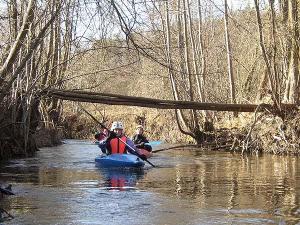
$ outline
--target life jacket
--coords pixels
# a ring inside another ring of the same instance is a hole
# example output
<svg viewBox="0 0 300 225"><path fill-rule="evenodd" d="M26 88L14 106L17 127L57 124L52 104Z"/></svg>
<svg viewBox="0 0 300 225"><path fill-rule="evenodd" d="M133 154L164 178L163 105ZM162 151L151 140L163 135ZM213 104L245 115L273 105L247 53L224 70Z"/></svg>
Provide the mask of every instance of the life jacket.
<svg viewBox="0 0 300 225"><path fill-rule="evenodd" d="M126 136L124 136L120 138L122 140L119 140L119 138L114 138L110 140L111 152L111 154L122 154L126 153L125 150L126 145L122 142L123 140L126 144L127 139Z"/></svg>

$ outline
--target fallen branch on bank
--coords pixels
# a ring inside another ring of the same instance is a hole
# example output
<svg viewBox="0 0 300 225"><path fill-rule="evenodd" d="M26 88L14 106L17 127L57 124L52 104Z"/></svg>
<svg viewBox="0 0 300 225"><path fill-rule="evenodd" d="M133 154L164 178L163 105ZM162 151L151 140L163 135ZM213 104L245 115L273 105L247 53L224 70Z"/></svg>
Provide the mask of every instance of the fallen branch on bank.
<svg viewBox="0 0 300 225"><path fill-rule="evenodd" d="M218 146L211 148L209 149L211 150L215 150L228 149L232 149L232 144L227 144L225 145Z"/></svg>
<svg viewBox="0 0 300 225"><path fill-rule="evenodd" d="M13 219L14 217L14 216L7 212L5 209L1 208L0 209L0 216L2 219L9 218ZM8 215L6 216L2 214L4 214Z"/></svg>

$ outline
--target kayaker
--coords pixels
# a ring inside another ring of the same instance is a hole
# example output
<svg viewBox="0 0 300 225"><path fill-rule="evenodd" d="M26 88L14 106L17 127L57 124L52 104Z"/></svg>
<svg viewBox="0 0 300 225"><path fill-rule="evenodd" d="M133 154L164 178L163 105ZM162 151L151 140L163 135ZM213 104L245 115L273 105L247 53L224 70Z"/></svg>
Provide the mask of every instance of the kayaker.
<svg viewBox="0 0 300 225"><path fill-rule="evenodd" d="M136 128L136 133L133 137L132 139L134 143L137 148L141 148L146 150L150 152L152 151L152 149L151 145L147 145L146 143L149 143L148 139L145 137L144 132L144 127L142 125L138 125Z"/></svg>
<svg viewBox="0 0 300 225"><path fill-rule="evenodd" d="M124 130L123 123L119 121L112 122L111 131L109 132L109 136L106 140L99 143L99 147L100 147L103 153L110 154L125 154L129 153L137 155L137 149L134 144L132 140L124 135ZM138 156L144 160L147 159L143 156L140 155ZM125 142L126 144L122 143Z"/></svg>

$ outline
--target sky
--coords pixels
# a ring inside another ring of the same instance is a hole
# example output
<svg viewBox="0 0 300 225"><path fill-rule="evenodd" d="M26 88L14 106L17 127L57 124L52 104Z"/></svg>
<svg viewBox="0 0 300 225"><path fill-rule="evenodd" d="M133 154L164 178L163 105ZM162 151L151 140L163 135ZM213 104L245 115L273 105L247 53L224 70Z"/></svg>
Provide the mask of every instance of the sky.
<svg viewBox="0 0 300 225"><path fill-rule="evenodd" d="M91 1L90 6L83 10L82 18L86 18L86 22L78 23L78 31L86 32L83 35L92 39L98 39L105 38L105 34L97 32L97 30L100 31L105 27L107 33L114 34L120 33L119 30L120 27L117 20L111 19L109 23L107 23L107 20L102 18L98 15L93 18L91 24L89 21L93 13L97 11L95 2L98 1L101 5L106 1L100 0L90 0L85 2ZM254 0L227 0L229 5L230 11L238 10L242 10L248 6L254 7ZM224 9L224 0L200 0L204 3L207 2L216 6L213 9L213 13L222 17ZM126 14L126 7L128 7L132 10L130 3L132 2L142 4L145 0L114 0L121 8ZM140 21L147 23L146 18L144 22L143 20L143 16L138 16L140 17ZM267 0L260 0L261 4ZM147 2L151 2L155 0L146 0ZM195 2L197 0L189 0ZM105 15L106 11L102 14ZM85 16L89 14L89 17ZM82 35L79 32L78 35ZM123 4L120 4L121 1ZM134 25L137 26L137 24ZM123 34L120 35L123 36Z"/></svg>
<svg viewBox="0 0 300 225"><path fill-rule="evenodd" d="M81 2L89 3L83 7L80 13L81 14L81 18L78 22L77 26L78 36L85 36L87 41L89 38L96 39L106 38L104 36L106 35L103 31L107 33L114 33L114 30L118 28L119 25L117 20L113 25L112 19L106 19L109 13L105 8L101 13L101 7L97 8L97 4L102 6L105 1L101 0L89 0ZM254 4L254 0L227 0L231 10L241 10L246 7L253 6ZM214 9L214 13L221 16L223 12L224 6L224 0L200 0L203 2L210 2L215 5ZM7 0L0 0L0 11L5 12L7 5ZM145 0L115 0L117 3L122 1L125 2L138 2L138 1L142 2ZM121 7L126 7L125 5ZM263 2L264 0L259 1Z"/></svg>

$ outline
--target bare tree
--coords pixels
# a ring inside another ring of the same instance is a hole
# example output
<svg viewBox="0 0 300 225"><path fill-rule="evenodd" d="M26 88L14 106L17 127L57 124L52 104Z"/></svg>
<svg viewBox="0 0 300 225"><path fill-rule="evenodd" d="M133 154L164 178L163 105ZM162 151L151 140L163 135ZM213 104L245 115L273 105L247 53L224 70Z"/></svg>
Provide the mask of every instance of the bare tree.
<svg viewBox="0 0 300 225"><path fill-rule="evenodd" d="M276 63L273 61L273 58L268 56L266 48L264 41L263 27L260 10L258 1L254 0L255 4L256 13L258 30L259 32L259 41L262 54L266 67L266 72L271 93L272 99L278 110L281 111L280 101L280 97L278 93L277 92L277 88L278 84L276 78L277 75L275 70L272 71L272 68L271 63Z"/></svg>
<svg viewBox="0 0 300 225"><path fill-rule="evenodd" d="M227 53L227 60L228 74L230 87L231 103L236 103L235 84L233 72L232 57L232 51L231 47L230 38L228 27L228 7L227 0L224 0L224 9L225 7L224 14L225 40L226 47Z"/></svg>
<svg viewBox="0 0 300 225"><path fill-rule="evenodd" d="M62 77L66 68L66 62L70 51L72 29L68 28L73 24L68 21L64 22L62 18L65 14L69 21L72 16L68 11L72 10L76 2L72 0L61 2L56 0L39 3L35 0L23 1L12 0L8 2L8 13L9 31L4 50L1 55L3 63L0 70L0 103L1 107L0 111L3 116L0 116L0 127L4 127L5 131L1 135L9 136L13 141L4 143L9 144L18 143L13 146L7 148L12 150L17 154L25 154L36 149L35 143L33 135L39 123L39 110L40 101L39 90L47 85L57 83ZM53 100L50 105L55 108L59 107L58 100ZM66 32L62 33L62 24L66 25ZM61 13L64 9L66 14ZM52 75L48 76L49 72Z"/></svg>
<svg viewBox="0 0 300 225"><path fill-rule="evenodd" d="M283 1L283 11L284 19L283 23L287 21L288 31L289 31L286 36L288 45L288 50L287 54L288 58L288 69L287 80L286 84L284 100L291 103L298 103L299 101L299 46L298 42L299 38L298 11L298 1L294 0L288 1Z"/></svg>

